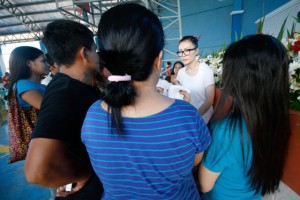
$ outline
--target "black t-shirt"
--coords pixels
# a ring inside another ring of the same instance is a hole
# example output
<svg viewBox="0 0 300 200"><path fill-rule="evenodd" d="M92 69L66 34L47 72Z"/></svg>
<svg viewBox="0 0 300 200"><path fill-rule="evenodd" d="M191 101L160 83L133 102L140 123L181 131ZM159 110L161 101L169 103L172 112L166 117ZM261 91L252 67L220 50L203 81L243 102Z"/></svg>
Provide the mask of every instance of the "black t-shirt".
<svg viewBox="0 0 300 200"><path fill-rule="evenodd" d="M47 138L60 140L66 142L70 146L69 152L77 156L85 162L90 162L84 145L81 140L81 128L87 111L94 102L100 98L99 90L83 83L64 74L58 73L51 81L46 88L37 122L32 134L32 138Z"/></svg>
<svg viewBox="0 0 300 200"><path fill-rule="evenodd" d="M46 88L43 99L37 123L34 130L32 134L32 138L48 138L60 140L67 142L74 143L82 142L80 137L82 124L85 117L87 111L92 103L99 99L99 92L94 88L68 76L64 74L58 73L51 81Z"/></svg>

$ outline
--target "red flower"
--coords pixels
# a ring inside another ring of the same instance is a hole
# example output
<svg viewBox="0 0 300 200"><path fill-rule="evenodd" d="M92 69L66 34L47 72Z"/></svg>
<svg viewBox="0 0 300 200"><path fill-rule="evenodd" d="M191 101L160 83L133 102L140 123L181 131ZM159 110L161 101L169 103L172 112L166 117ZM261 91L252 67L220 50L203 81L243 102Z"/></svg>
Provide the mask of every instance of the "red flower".
<svg viewBox="0 0 300 200"><path fill-rule="evenodd" d="M291 46L290 45L290 50L296 52L300 51L300 41L295 41L297 42L293 42L295 43Z"/></svg>

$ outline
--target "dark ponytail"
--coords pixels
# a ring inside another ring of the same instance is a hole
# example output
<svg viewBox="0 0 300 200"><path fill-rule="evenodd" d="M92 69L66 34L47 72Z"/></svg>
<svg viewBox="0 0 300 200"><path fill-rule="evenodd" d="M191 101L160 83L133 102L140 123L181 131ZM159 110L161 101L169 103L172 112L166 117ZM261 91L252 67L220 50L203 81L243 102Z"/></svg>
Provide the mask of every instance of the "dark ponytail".
<svg viewBox="0 0 300 200"><path fill-rule="evenodd" d="M112 116L112 126L117 128L117 132L121 132L124 128L121 120L121 112L120 108L124 106L133 104L135 99L136 93L132 84L128 81L121 81L119 82L113 82L109 83L103 91L103 99L108 105L108 110L111 112Z"/></svg>
<svg viewBox="0 0 300 200"><path fill-rule="evenodd" d="M108 104L108 110L112 116L112 128L116 128L117 132L119 133L123 132L124 128L122 124L121 111L122 107L128 105L133 105L136 95L135 89L132 81L146 81L152 72L154 60L158 56L164 45L164 38L162 26L157 16L146 8L140 5L132 3L128 3L118 5L108 10L102 16L98 28L99 49L100 63L101 67L106 67L112 75L123 76L127 74L131 76L131 81L126 81L110 82L103 90L103 100Z"/></svg>

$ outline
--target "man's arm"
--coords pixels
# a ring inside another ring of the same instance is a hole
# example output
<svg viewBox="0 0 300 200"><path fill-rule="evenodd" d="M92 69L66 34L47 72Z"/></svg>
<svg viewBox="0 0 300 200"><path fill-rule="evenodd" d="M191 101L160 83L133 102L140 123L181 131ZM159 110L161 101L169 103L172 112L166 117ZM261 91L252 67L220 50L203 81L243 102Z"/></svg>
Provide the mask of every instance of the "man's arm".
<svg viewBox="0 0 300 200"><path fill-rule="evenodd" d="M29 183L40 185L42 186L55 188L71 183L82 182L86 182L90 177L92 169L89 162L85 162L70 154L68 150L68 146L65 142L53 139L41 138L33 138L30 143L30 145L25 162L25 166L24 169L26 178Z"/></svg>

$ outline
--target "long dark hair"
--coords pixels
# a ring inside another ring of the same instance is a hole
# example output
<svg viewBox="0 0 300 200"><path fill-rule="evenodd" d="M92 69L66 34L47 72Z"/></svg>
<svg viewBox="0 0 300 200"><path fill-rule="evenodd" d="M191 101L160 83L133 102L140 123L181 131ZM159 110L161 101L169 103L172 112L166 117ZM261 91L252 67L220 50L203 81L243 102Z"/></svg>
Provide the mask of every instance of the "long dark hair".
<svg viewBox="0 0 300 200"><path fill-rule="evenodd" d="M132 80L137 81L146 81L152 72L154 60L158 56L164 45L164 38L162 26L157 16L146 8L140 5L132 3L128 3L115 6L104 13L101 18L98 28L98 33L100 56L100 65L107 68L111 73L113 75L120 75L122 76L126 74L130 75ZM112 82L107 85L103 91L103 99L109 106L108 110L112 113L112 127L115 127L119 133L123 131L123 127L121 117L121 110L122 106L133 104L136 94L135 89L131 81L121 81L117 82Z"/></svg>
<svg viewBox="0 0 300 200"><path fill-rule="evenodd" d="M28 61L32 61L36 59L41 55L44 53L41 50L34 47L26 46L22 46L15 48L10 55L9 62L10 76L9 80L8 97L10 97L12 92L13 86L18 80L22 79L26 79L30 77L32 72L28 65Z"/></svg>
<svg viewBox="0 0 300 200"><path fill-rule="evenodd" d="M288 105L289 89L288 57L285 49L281 42L271 36L265 35L251 35L229 46L225 53L223 60L222 91L219 103L217 103L212 119L212 121L218 120L218 116L221 116L225 105L225 100L228 96L232 101L232 106L230 116L231 122L239 127L240 119L244 118L247 126L249 138L251 138L253 151L253 160L249 175L251 179L252 186L256 188L256 192L261 191L262 195L273 192L278 188L283 171L290 133L289 120L289 109Z"/></svg>
<svg viewBox="0 0 300 200"><path fill-rule="evenodd" d="M184 68L184 64L180 61L176 61L173 65L172 69L171 70L171 75L172 75L176 74L174 73L174 69L176 64L180 64L182 68Z"/></svg>

